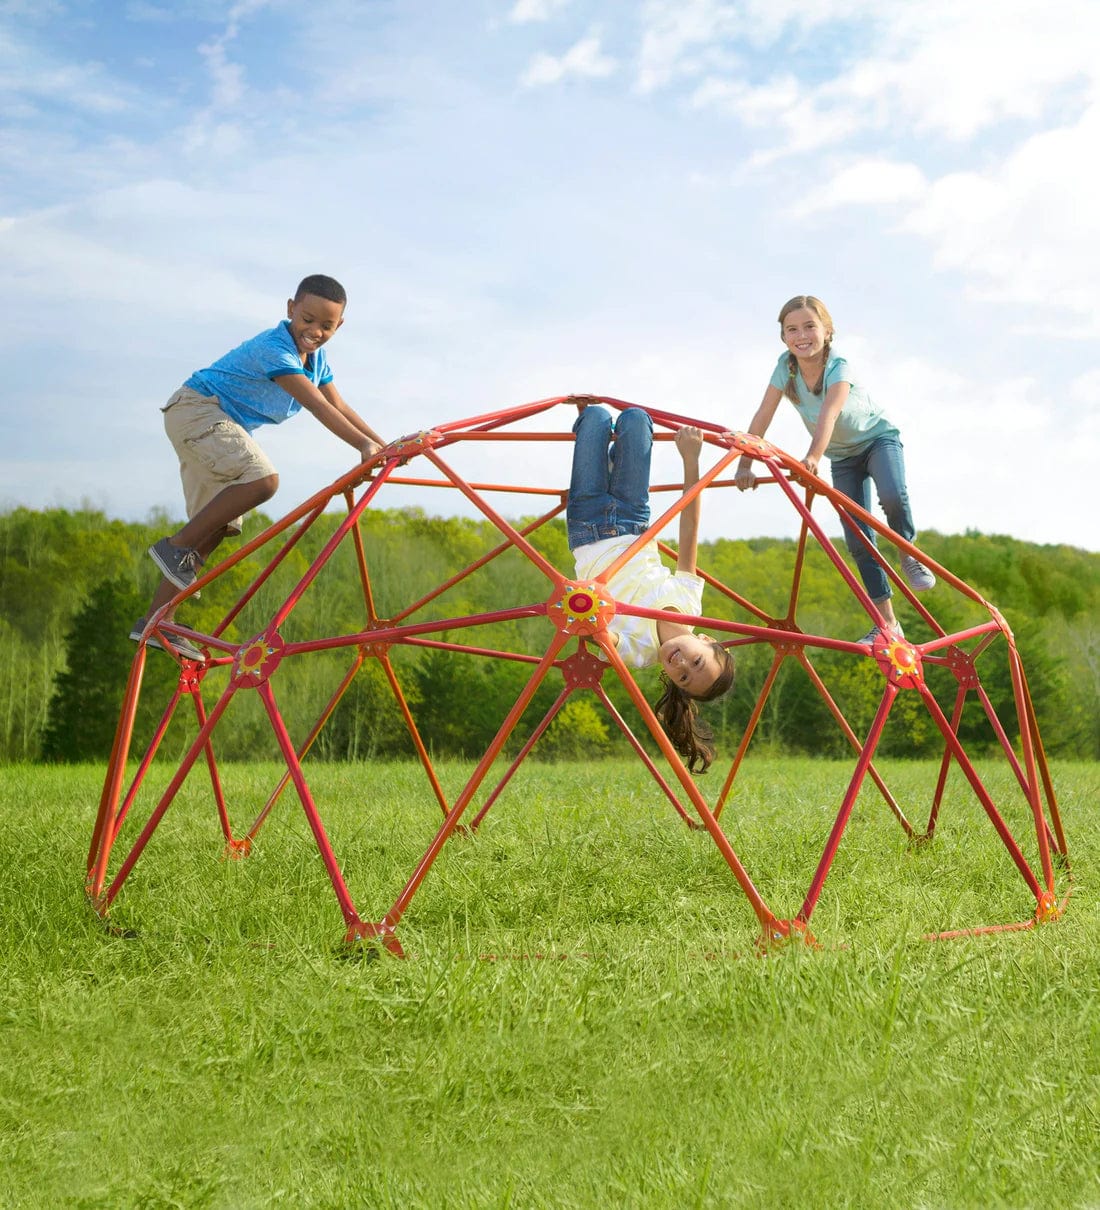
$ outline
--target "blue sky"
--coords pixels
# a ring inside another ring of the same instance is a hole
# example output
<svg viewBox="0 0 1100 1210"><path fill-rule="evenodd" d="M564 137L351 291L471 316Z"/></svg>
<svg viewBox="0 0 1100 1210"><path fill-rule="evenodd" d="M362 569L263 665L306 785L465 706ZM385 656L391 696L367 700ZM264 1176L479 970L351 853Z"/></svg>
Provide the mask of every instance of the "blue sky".
<svg viewBox="0 0 1100 1210"><path fill-rule="evenodd" d="M341 391L386 438L567 391L594 391L743 429L754 412L779 352L777 309L792 294L817 293L833 311L839 347L902 430L917 527L955 533L969 529L1100 549L1088 484L1100 459L1100 221L1087 184L1100 140L1100 7L1091 0L942 0L884 5L876 0L741 0L378 2L0 0L0 349L6 365L0 421L0 507L89 504L126 519L183 509L178 481L157 408L187 375L281 318L297 279L313 271L338 276L350 293L346 324L328 348ZM269 510L280 515L351 466L346 449L306 416L260 434L283 483ZM794 524L775 492L710 494L704 506L703 537L790 534ZM509 467L547 485L565 485L564 446L508 448ZM809 441L788 407L768 435L799 457ZM448 512L453 499L411 494L402 501Z"/></svg>

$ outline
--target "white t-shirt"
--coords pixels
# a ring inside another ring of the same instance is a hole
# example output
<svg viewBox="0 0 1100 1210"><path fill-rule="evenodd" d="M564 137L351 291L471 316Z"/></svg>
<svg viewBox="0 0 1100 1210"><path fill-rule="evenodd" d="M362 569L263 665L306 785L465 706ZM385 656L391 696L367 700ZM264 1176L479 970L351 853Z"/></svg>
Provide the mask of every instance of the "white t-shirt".
<svg viewBox="0 0 1100 1210"><path fill-rule="evenodd" d="M692 573L671 571L663 564L655 541L651 540L608 582L608 591L618 601L653 609L671 609L691 615L700 615L704 581ZM656 662L659 644L656 620L617 613L608 626L617 637L617 652L628 667L643 668ZM581 546L574 551L577 579L582 580L593 579L636 540L634 536L620 536Z"/></svg>

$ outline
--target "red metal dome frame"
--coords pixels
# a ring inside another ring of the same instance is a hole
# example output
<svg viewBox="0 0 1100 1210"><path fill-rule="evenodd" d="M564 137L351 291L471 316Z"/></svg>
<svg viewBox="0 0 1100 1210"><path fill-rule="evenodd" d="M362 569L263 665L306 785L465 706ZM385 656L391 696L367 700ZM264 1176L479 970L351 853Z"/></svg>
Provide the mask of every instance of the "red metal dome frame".
<svg viewBox="0 0 1100 1210"><path fill-rule="evenodd" d="M936 938L1031 927L1061 916L1070 891L1056 888L1055 865L1069 869L1066 841L1022 663L1004 617L978 593L770 443L705 422L650 407L657 440L670 440L682 423L698 424L717 460L691 489L657 484L652 492L675 495L673 502L620 558L595 581L582 583L551 565L529 540L533 532L565 512L566 489L470 481L453 464L471 448L493 442L572 441L571 433L524 427L569 398L557 397L450 423L400 439L317 494L224 560L151 620L133 661L88 855L86 892L96 911L105 916L199 757L204 758L228 857L245 857L285 787L293 783L344 916L344 941L378 944L401 956L396 928L440 852L466 815L539 686L554 669L564 678L561 693L470 820L476 828L572 693L593 693L686 824L706 828L757 917L762 946L797 938L813 943L809 924L859 792L868 776L911 841L924 841L934 834L952 761L962 771L1035 902L1029 919L932 934ZM801 520L786 613L777 618L700 569L705 583L753 621L674 616L706 628L728 646L771 645L773 659L715 805L711 808L672 747L630 672L608 640L607 622L617 612L661 619L665 614L613 600L605 583L642 543L659 535L698 493L734 487L725 474L740 455L749 454L769 471L764 482L781 491ZM374 921L357 913L310 788L302 762L367 658L379 661L444 819L390 910ZM776 916L764 901L723 830L719 820L780 669L787 659L799 662L856 755L855 767L801 907L791 917ZM931 567L942 582L981 607L989 620L950 634L876 551L888 577L933 633L920 644L883 636L872 647L802 631L796 616L808 544L816 542L874 624L884 623L858 578L826 536L813 510L816 503L865 523L887 541ZM360 520L388 484L457 490L500 534L501 541L448 580L387 618L378 618ZM454 803L448 803L389 652L399 646L435 648L529 664L530 676ZM232 698L246 690L260 697L287 768L246 832L234 833L211 738ZM927 822L921 832L906 818L873 759L893 703L903 691L919 694L945 745ZM289 643L280 630L338 546L353 543L367 623L356 632ZM492 612L417 621L424 607L510 549L518 550L547 578L547 594ZM957 736L964 705L972 693L980 703L1031 812L1039 870L1033 869ZM295 748L273 691L273 680L297 660L326 649L347 651L350 665L302 744ZM225 632L332 502L344 502L347 516L261 630L242 644L226 640ZM178 684L124 792L148 646L154 634L168 645L180 635L207 651L204 662L181 659ZM882 676L881 702L866 737L857 736L814 665L811 653L824 649L875 661ZM171 719L186 698L193 704L199 731L113 874L110 856L143 789ZM166 619L165 613L246 559L257 571L247 589L209 634ZM1018 755L981 682L977 661L997 638L1005 639L1019 733ZM474 646L461 641L464 629L541 615L549 625L545 653ZM619 679L674 776L669 783L600 683L608 672ZM497 493L550 497L548 511L518 529L488 502ZM959 688L948 719L925 682L924 669L937 664L953 672ZM420 460L439 477L413 477L403 467ZM209 711L201 690L220 681L224 685ZM604 397L611 409L636 406Z"/></svg>

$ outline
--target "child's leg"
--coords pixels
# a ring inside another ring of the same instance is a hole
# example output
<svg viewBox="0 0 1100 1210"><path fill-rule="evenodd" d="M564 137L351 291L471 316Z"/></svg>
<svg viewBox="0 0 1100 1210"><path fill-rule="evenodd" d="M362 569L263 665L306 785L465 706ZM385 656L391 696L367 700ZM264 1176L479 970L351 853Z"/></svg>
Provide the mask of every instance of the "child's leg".
<svg viewBox="0 0 1100 1210"><path fill-rule="evenodd" d="M196 513L182 528L168 539L173 546L196 548L204 560L230 532L239 532L238 519L273 496L278 486L278 474L273 474L246 483L232 484L224 488Z"/></svg>
<svg viewBox="0 0 1100 1210"><path fill-rule="evenodd" d="M173 546L197 549L204 559L228 533L239 533L242 515L270 498L278 487L277 471L249 432L225 415L214 396L203 396L184 387L170 401L164 412L165 429L179 458L188 522L168 540Z"/></svg>
<svg viewBox="0 0 1100 1210"><path fill-rule="evenodd" d="M192 548L198 550L200 558L203 562L229 533L238 533L237 518L263 503L273 495L278 485L277 474L252 483L228 486L221 492L180 530L166 540L173 546L183 549ZM147 616L164 606L179 592L179 588L163 576L155 591Z"/></svg>
<svg viewBox="0 0 1100 1210"><path fill-rule="evenodd" d="M162 576L154 592L148 611L141 620L142 623L170 601L180 590L170 581ZM171 620L174 611L166 615L167 620Z"/></svg>
<svg viewBox="0 0 1100 1210"><path fill-rule="evenodd" d="M878 604L888 623L893 616L892 607L887 611L882 604L888 606L892 591L883 568L861 541L854 528L845 520L843 524L846 542L869 596ZM831 476L834 487L866 511L871 511L870 478L865 464L866 454L860 454L848 458L833 460L831 464ZM857 522L856 527L869 538L872 547L877 548L874 532L865 523Z"/></svg>
<svg viewBox="0 0 1100 1210"><path fill-rule="evenodd" d="M916 534L906 484L902 444L896 437L884 437L874 442L866 454L867 470L875 484L880 504L890 528L907 541L912 541Z"/></svg>
<svg viewBox="0 0 1100 1210"><path fill-rule="evenodd" d="M611 419L606 407L590 405L583 409L573 427L575 438L569 494L567 504L567 522L570 550L607 536L599 530L607 523L610 500L608 492L609 482L608 448L612 430Z"/></svg>
<svg viewBox="0 0 1100 1210"><path fill-rule="evenodd" d="M915 538L916 532L912 516L906 484L902 443L897 437L885 437L876 441L868 452L868 469L875 483L880 503L890 526L899 536L910 542ZM932 571L913 555L901 554L901 570L910 587L917 591L928 591L938 583Z"/></svg>
<svg viewBox="0 0 1100 1210"><path fill-rule="evenodd" d="M197 551L199 560L205 560L227 534L239 533L242 515L271 498L278 486L277 472L253 438L222 411L216 398L201 395L185 386L174 394L164 409L165 429L177 453L189 520L181 529L156 545L162 548L153 558L164 571L177 560L171 547L178 551ZM149 608L151 614L169 602L179 591L178 584L164 577L158 585ZM184 573L179 583L191 582L197 569L191 561L186 568L175 569Z"/></svg>
<svg viewBox="0 0 1100 1210"><path fill-rule="evenodd" d="M616 440L611 451L610 495L615 499L617 519L620 525L635 527L635 532L642 532L648 525L650 517L649 496L650 469L653 440L653 427L651 417L642 409L630 408L621 413L616 424Z"/></svg>

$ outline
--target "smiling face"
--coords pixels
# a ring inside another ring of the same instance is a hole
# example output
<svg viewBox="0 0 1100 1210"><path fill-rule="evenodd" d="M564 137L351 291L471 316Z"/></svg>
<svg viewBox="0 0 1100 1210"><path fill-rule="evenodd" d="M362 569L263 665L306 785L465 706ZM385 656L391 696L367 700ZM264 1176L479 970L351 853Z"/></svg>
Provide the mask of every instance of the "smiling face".
<svg viewBox="0 0 1100 1210"><path fill-rule="evenodd" d="M288 300L287 314L289 322L289 329L297 349L304 360L313 352L327 342L343 323L344 305L310 294L305 294L301 298Z"/></svg>
<svg viewBox="0 0 1100 1210"><path fill-rule="evenodd" d="M831 338L832 332L810 307L802 307L787 314L781 322L781 336L784 343L800 362L812 362L822 356L827 338Z"/></svg>
<svg viewBox="0 0 1100 1210"><path fill-rule="evenodd" d="M668 639L661 644L658 653L659 665L674 685L691 697L700 697L708 691L722 671L723 664L720 650L710 637L693 633L685 633Z"/></svg>

